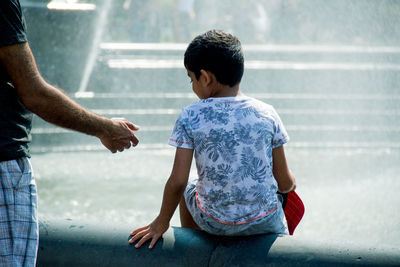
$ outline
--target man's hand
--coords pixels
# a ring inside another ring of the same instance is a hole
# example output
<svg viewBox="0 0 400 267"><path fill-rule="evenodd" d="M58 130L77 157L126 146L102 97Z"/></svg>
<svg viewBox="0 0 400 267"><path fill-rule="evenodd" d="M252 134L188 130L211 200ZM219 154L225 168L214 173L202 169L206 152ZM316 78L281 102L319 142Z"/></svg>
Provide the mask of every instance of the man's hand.
<svg viewBox="0 0 400 267"><path fill-rule="evenodd" d="M149 244L149 249L152 249L160 237L168 230L169 226L169 222L165 223L163 222L157 217L150 225L136 229L129 234L133 237L129 240L129 244L133 244L136 240L140 240L139 241L135 246L135 248L138 248L144 243L148 240L151 239L150 246Z"/></svg>
<svg viewBox="0 0 400 267"><path fill-rule="evenodd" d="M139 127L136 125L123 118L112 118L109 127L105 128L103 132L98 136L103 145L113 153L115 153L118 151L122 152L125 149L130 149L131 145L136 146L139 141L133 132L139 130Z"/></svg>

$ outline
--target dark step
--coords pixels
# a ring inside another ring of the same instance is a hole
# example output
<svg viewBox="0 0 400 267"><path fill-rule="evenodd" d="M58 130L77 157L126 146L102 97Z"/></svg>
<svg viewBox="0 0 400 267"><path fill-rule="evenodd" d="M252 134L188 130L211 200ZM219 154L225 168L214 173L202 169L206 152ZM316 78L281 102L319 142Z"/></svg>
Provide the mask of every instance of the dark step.
<svg viewBox="0 0 400 267"><path fill-rule="evenodd" d="M385 127L398 124L400 117L398 110L365 110L343 111L318 109L316 110L311 109L307 110L284 110L276 109L285 125L324 125L328 124L338 126L346 126L353 127L370 126ZM110 118L115 117L123 117L140 126L144 125L159 126L173 126L180 112L180 109L154 110L156 111L146 110L92 110L96 113ZM33 124L33 128L42 128L53 127L53 126L37 117L34 117Z"/></svg>
<svg viewBox="0 0 400 267"><path fill-rule="evenodd" d="M397 93L400 82L400 69L348 69L338 69L334 70L326 69L300 69L247 69L244 74L241 87L244 92L261 93L315 93L320 94L324 93L337 94L378 94L382 93L391 94ZM139 68L109 68L109 66L98 63L91 77L87 90L95 92L120 93L174 92L191 93L191 86L190 81L184 68L161 68L155 69L147 68L143 69Z"/></svg>
<svg viewBox="0 0 400 267"><path fill-rule="evenodd" d="M288 133L293 141L344 141L349 142L366 141L387 140L391 142L400 142L400 128L389 127L385 128L373 127L327 127L313 126L293 126L289 125L287 128ZM46 129L40 128L32 131L34 141L40 140L44 143L51 143L51 140L69 141L73 142L77 140L81 140L85 142L92 138L92 137L76 132L59 128ZM171 134L173 127L163 126L156 127L150 126L142 126L141 130L134 133L142 139L148 142L162 143L167 141Z"/></svg>
<svg viewBox="0 0 400 267"><path fill-rule="evenodd" d="M398 109L392 110L379 109L381 110L366 109L342 110L320 108L316 109L311 108L307 109L283 109L277 108L277 111L285 125L323 125L328 124L341 126L345 125L354 126L383 126L398 125L400 117L400 112ZM169 126L174 124L181 110L180 107L176 109L115 109L93 109L92 111L100 115L111 118L114 117L123 117L139 125ZM50 124L35 116L33 122L34 127L52 127Z"/></svg>
<svg viewBox="0 0 400 267"><path fill-rule="evenodd" d="M390 129L382 129L382 131L372 130L374 131L358 131L352 130L322 131L313 129L301 131L291 130L289 126L289 134L291 139L289 144L328 144L332 143L337 144L341 144L348 146L355 146L360 143L373 145L380 142L386 143L386 146L390 146L394 147L400 145L400 132L398 128L395 132ZM84 146L92 146L100 144L99 140L97 138L74 132L68 131L55 134L53 133L48 134L44 133L40 134L33 133L32 146L41 147L66 146L67 145L75 146L79 145ZM167 142L172 130L154 131L146 131L144 127L142 131L138 131L136 134L140 141L140 144L167 144Z"/></svg>
<svg viewBox="0 0 400 267"><path fill-rule="evenodd" d="M388 109L400 109L400 94L380 94L351 94L347 95L341 94L285 94L251 93L247 94L280 109L303 109L318 108L342 110L369 109L375 110ZM143 109L160 108L165 109L167 108L180 109L200 100L194 93L168 93L106 94L88 92L85 94L79 94L73 99L88 109L95 109L99 108L106 109Z"/></svg>
<svg viewBox="0 0 400 267"><path fill-rule="evenodd" d="M387 46L339 46L317 45L249 45L243 44L243 50L246 60L255 60L293 61L314 62L400 62L400 48ZM140 57L143 58L173 58L182 60L188 44L178 43L102 43L100 46L101 49L100 54L103 59Z"/></svg>
<svg viewBox="0 0 400 267"><path fill-rule="evenodd" d="M290 144L285 146L285 150L304 150L308 152L313 151L324 151L329 153L333 152L348 153L391 153L392 151L397 153L400 149L400 143L382 142L376 141L378 142L359 142L355 143L353 142L349 143L345 142L290 142ZM32 143L30 147L31 153L57 153L87 151L107 151L107 149L99 143L87 144L60 145L46 146L39 145ZM138 150L151 152L156 151L158 153L166 153L169 155L173 154L174 148L166 144L140 143L137 147L133 148L133 151Z"/></svg>

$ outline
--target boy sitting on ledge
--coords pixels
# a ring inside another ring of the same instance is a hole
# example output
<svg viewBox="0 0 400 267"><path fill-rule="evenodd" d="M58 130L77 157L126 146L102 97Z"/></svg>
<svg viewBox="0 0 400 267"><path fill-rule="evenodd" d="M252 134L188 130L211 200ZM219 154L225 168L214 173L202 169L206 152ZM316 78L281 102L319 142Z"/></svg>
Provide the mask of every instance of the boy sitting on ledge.
<svg viewBox="0 0 400 267"><path fill-rule="evenodd" d="M281 120L273 107L241 93L239 86L244 70L244 58L240 42L235 36L221 31L212 30L196 37L189 45L184 55L184 63L191 81L193 91L201 100L183 109L175 125L169 144L177 147L172 172L165 186L161 210L156 219L150 224L132 231L129 243L139 240L135 247L139 248L146 240L151 240L149 248L153 248L158 239L167 231L171 217L179 203L182 227L199 229L215 235L239 236L270 233L287 234L287 229L284 213L276 191L286 193L295 189L296 185L295 179L287 165L283 146L289 139ZM195 158L198 176L188 182L193 153Z"/></svg>

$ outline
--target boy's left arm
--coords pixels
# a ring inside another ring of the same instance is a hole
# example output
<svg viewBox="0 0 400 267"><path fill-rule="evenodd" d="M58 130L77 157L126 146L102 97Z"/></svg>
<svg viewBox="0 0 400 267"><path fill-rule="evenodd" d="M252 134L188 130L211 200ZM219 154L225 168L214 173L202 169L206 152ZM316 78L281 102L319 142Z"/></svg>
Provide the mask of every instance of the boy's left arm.
<svg viewBox="0 0 400 267"><path fill-rule="evenodd" d="M273 149L272 153L273 159L273 174L278 184L278 188L279 192L283 193L287 193L291 191L296 189L296 182L295 178L291 172L289 168L287 163L283 145Z"/></svg>
<svg viewBox="0 0 400 267"><path fill-rule="evenodd" d="M156 219L150 224L144 227L139 228L129 233L132 237L129 241L132 245L136 240L140 241L134 246L138 248L149 239L151 239L149 247L151 249L162 235L162 234L166 232L169 227L169 223L178 205L187 183L190 171L193 154L193 149L177 148L172 172L165 186L164 191L162 204L160 212Z"/></svg>

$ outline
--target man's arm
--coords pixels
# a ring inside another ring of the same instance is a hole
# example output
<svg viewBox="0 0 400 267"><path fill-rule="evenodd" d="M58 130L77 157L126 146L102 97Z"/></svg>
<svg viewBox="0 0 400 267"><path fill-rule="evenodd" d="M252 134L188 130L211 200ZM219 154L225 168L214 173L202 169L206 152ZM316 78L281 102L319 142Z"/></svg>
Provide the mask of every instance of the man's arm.
<svg viewBox="0 0 400 267"><path fill-rule="evenodd" d="M130 147L131 143L135 146L138 142L138 140L131 130L138 130L138 127L124 119L108 119L95 114L85 109L71 99L60 90L50 85L43 79L38 70L33 56L28 43L21 43L0 48L0 61L6 69L12 81L23 104L31 111L47 121L56 125L98 137L104 145L112 152L120 151Z"/></svg>

